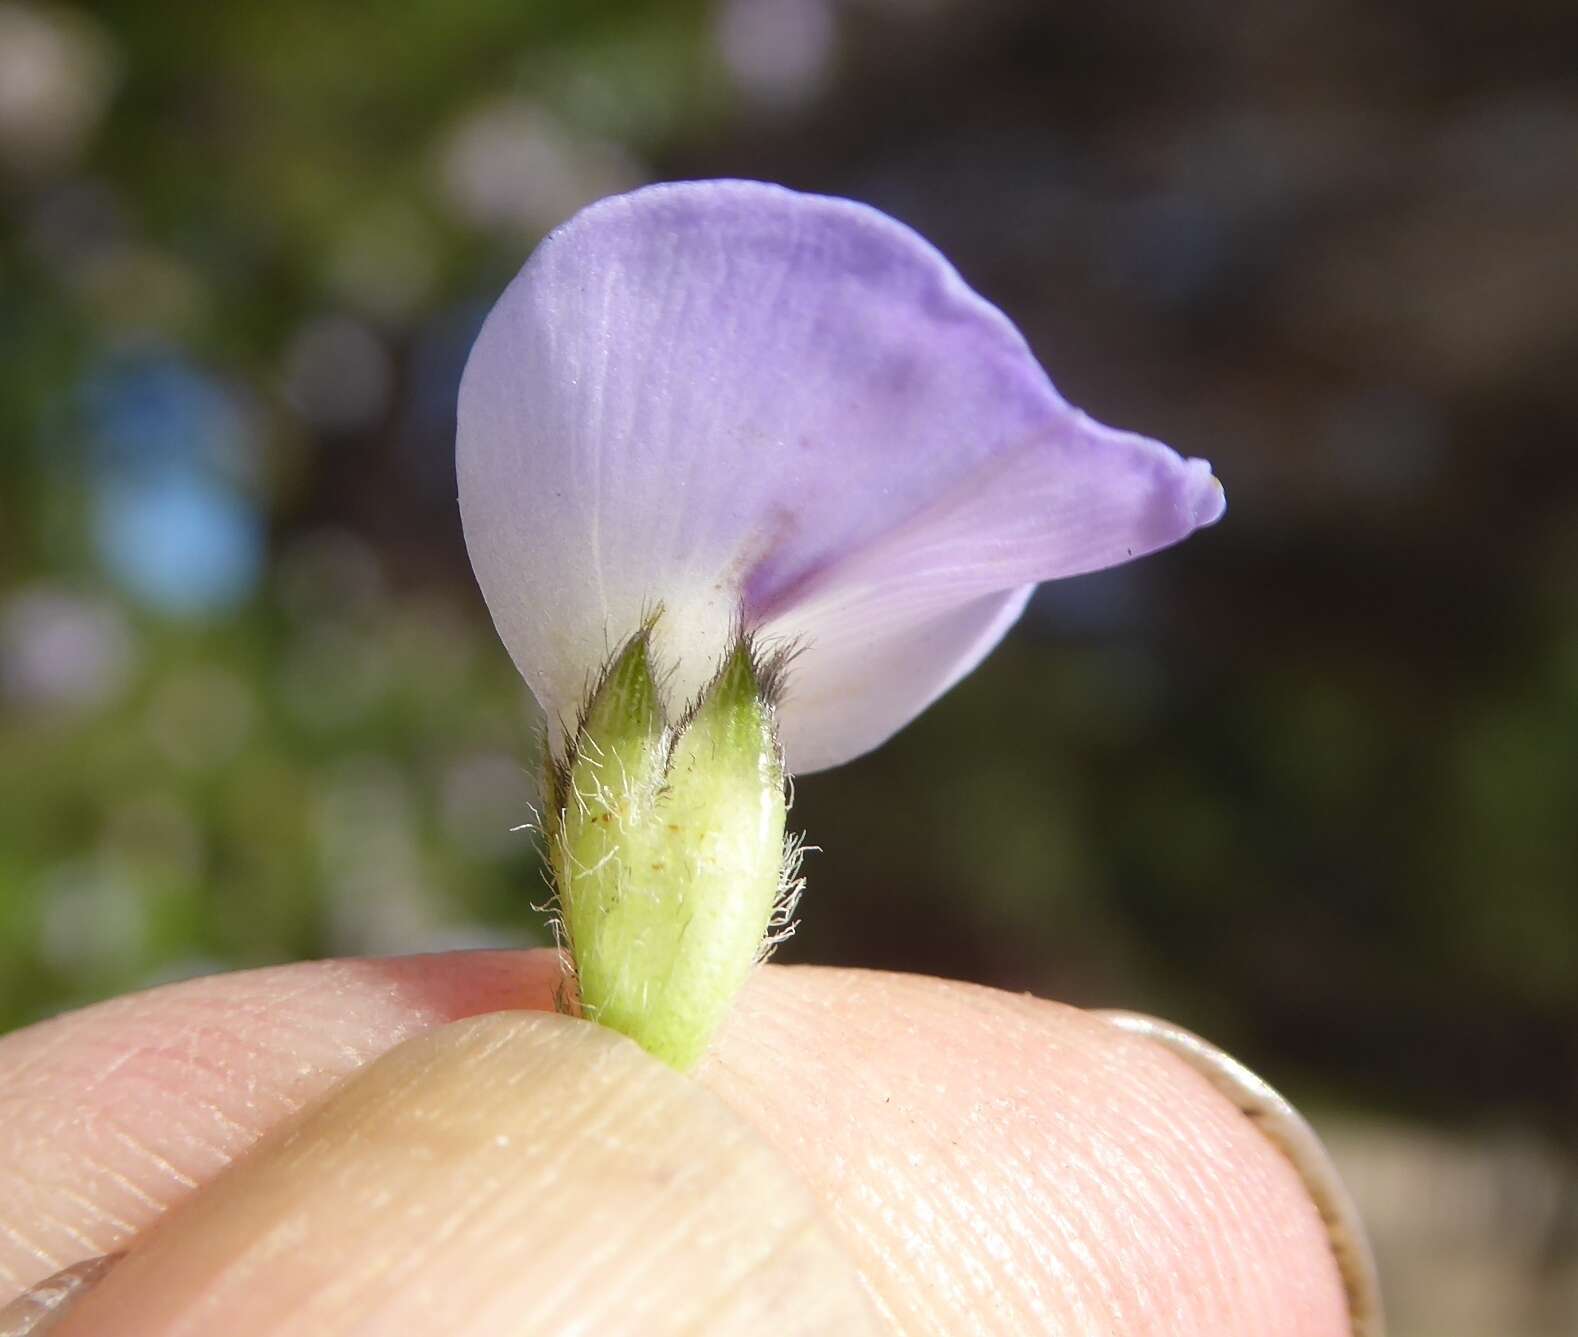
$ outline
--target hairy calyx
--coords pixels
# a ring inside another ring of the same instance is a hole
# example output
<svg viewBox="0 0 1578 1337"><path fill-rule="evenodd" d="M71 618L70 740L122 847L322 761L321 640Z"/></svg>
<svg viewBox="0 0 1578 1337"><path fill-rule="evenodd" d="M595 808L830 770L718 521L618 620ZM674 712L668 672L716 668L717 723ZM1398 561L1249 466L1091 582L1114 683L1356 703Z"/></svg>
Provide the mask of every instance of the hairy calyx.
<svg viewBox="0 0 1578 1337"><path fill-rule="evenodd" d="M763 656L747 635L739 635L711 682L679 720L668 720L653 674L650 622L614 655L587 701L566 753L550 765L546 837L557 908L583 1014L636 1040L651 1053L682 1069L697 1061L754 964L787 929L798 889L794 841L785 842L786 780L774 717L783 659Z"/></svg>

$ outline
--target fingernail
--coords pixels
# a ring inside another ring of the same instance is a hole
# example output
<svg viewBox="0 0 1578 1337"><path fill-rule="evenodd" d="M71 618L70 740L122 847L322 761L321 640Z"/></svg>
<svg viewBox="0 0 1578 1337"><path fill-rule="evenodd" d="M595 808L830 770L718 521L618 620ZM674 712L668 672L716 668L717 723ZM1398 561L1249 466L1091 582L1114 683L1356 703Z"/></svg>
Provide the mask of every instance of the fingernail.
<svg viewBox="0 0 1578 1337"><path fill-rule="evenodd" d="M1192 1067L1225 1096L1282 1152L1301 1178L1322 1219L1345 1290L1354 1337L1384 1337L1385 1323L1374 1257L1360 1215L1325 1146L1308 1123L1284 1097L1236 1059L1183 1027L1148 1015L1108 1009L1097 1014L1124 1031L1156 1041Z"/></svg>
<svg viewBox="0 0 1578 1337"><path fill-rule="evenodd" d="M75 1302L101 1281L124 1255L113 1253L84 1260L59 1271L33 1287L0 1310L0 1337L37 1337L52 1330Z"/></svg>

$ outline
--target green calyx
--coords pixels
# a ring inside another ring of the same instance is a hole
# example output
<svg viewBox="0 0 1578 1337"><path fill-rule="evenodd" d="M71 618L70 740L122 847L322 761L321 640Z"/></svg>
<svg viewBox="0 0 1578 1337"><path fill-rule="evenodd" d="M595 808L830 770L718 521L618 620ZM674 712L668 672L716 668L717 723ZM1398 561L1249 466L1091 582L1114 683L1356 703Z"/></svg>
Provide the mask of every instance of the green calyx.
<svg viewBox="0 0 1578 1337"><path fill-rule="evenodd" d="M786 922L795 886L785 870L785 778L773 720L774 666L762 662L747 636L739 639L687 717L672 726L666 721L652 670L649 625L619 650L591 695L567 756L551 770L547 841L558 904L584 1015L631 1037L650 1052L682 1070L697 1061L775 928Z"/></svg>

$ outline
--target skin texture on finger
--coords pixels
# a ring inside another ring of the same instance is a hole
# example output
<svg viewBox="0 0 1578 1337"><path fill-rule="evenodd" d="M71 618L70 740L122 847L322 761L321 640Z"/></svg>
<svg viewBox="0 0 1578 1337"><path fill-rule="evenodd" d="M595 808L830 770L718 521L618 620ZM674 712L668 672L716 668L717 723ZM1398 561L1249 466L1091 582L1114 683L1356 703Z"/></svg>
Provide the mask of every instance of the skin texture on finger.
<svg viewBox="0 0 1578 1337"><path fill-rule="evenodd" d="M395 1043L449 1021L506 1008L549 1008L560 975L552 952L474 952L390 959L317 962L197 979L111 1000L0 1038L0 1304L71 1262L123 1248L167 1209L250 1147L261 1134Z"/></svg>
<svg viewBox="0 0 1578 1337"><path fill-rule="evenodd" d="M825 1202L891 1327L906 1334L1091 1333L1177 1337L1276 1333L1283 1337L1335 1337L1350 1331L1343 1288L1319 1213L1291 1164L1206 1080L1158 1045L1076 1010L1028 997L919 977L811 968L776 971L747 994L699 1076L763 1129Z"/></svg>
<svg viewBox="0 0 1578 1337"><path fill-rule="evenodd" d="M876 1332L858 1273L825 1225L812 1195L750 1125L706 1090L605 1028L551 1014L505 1013L464 1021L401 1045L354 1076L322 1103L269 1135L254 1151L177 1209L59 1326L60 1337L113 1331L125 1337L195 1337L208 1333L291 1334L567 1333L852 1335Z"/></svg>
<svg viewBox="0 0 1578 1337"><path fill-rule="evenodd" d="M847 971L767 968L753 976L734 1018L696 1075L757 1129L813 1194L891 1329L904 1333L1335 1334L1348 1331L1340 1282L1318 1215L1289 1163L1201 1076L1155 1044L1059 1005L933 980ZM0 1163L29 1202L50 1207L65 1240L98 1224L101 1251L129 1238L105 1227L102 1202L124 1202L119 1176L134 1172L172 1201L190 1190L170 1177L149 1180L147 1166L187 1154L182 1112L196 1091L236 1123L254 1120L253 1138L334 1079L304 1075L317 1062L340 1075L396 1041L498 993L552 995L552 960L533 955L482 954L425 959L426 982L405 1000L375 972L410 963L324 963L185 985L58 1019L47 1045L25 1032L0 1042L0 1091L8 1090L14 1044L32 1054L31 1091L64 1112L82 1102L104 1114L114 1086L139 1131L134 1148L105 1136L94 1118L58 1124L56 1143L14 1138L0 1119ZM194 1045L179 1027L227 1017L236 1034ZM343 1044L313 1042L358 1013L369 1023ZM26 1237L29 1223L4 1191L0 1227ZM296 1024L275 1032L265 981ZM100 1153L98 1166L73 1168L83 1138ZM406 1285L455 1285L414 1268ZM234 986L252 1000L238 1011L219 1001ZM38 1276L94 1250L90 1245L38 1268ZM187 1061L195 1051L228 1055L222 1066ZM205 1006L188 1010L180 994L202 988ZM92 1058L76 1056L81 1038L92 1037ZM485 1288L490 1278L468 1272L467 1284Z"/></svg>
<svg viewBox="0 0 1578 1337"><path fill-rule="evenodd" d="M1343 1281L1354 1337L1381 1337L1386 1325L1376 1265L1358 1209L1322 1141L1294 1106L1256 1074L1208 1041L1174 1023L1136 1012L1105 1011L1094 1014L1130 1033L1147 1037L1180 1057L1243 1112L1297 1170L1321 1216Z"/></svg>

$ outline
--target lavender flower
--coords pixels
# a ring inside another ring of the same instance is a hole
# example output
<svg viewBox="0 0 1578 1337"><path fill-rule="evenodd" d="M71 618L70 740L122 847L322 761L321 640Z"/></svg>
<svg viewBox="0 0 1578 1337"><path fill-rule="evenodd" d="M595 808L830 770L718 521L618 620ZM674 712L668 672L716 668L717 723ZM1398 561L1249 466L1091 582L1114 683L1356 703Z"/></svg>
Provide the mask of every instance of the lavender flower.
<svg viewBox="0 0 1578 1337"><path fill-rule="evenodd" d="M1205 462L1095 422L1062 400L1008 319L969 289L940 253L903 225L863 205L746 181L660 185L596 203L549 236L498 302L474 346L459 395L458 466L462 515L472 562L501 637L547 713L556 765L548 833L585 1000L589 943L631 897L668 907L620 929L613 953L594 949L637 1018L684 972L665 948L644 965L633 958L666 922L684 939L695 887L660 885L677 863L643 846L641 869L629 844L588 842L586 785L605 828L647 829L665 798L663 764L617 781L597 756L669 755L682 708L725 679L737 697L749 671L763 706L743 736L764 753L763 783L781 788L778 740L789 772L834 766L878 745L972 669L1017 620L1036 582L1110 566L1175 542L1223 514L1223 493ZM796 645L780 694L761 692L761 662L737 644L742 627L761 645ZM597 709L598 680L643 713L615 738L607 693ZM577 903L600 906L578 933L573 883L580 875L605 881ZM773 905L763 890L748 916L759 943ZM715 843L677 860L689 877L717 856ZM735 869L728 876L776 891L780 877ZM578 736L574 722L590 712L607 737ZM606 1020L617 1009L605 998L592 1009ZM655 665L651 690L630 685Z"/></svg>
<svg viewBox="0 0 1578 1337"><path fill-rule="evenodd" d="M1017 619L1035 582L1108 567L1172 543L1222 515L1223 495L1207 466L1142 437L1101 426L1063 401L1006 317L971 291L941 255L906 227L862 205L746 181L659 185L592 205L543 242L491 314L468 362L459 403L459 483L467 546L499 632L552 722L573 719L589 679L656 602L666 610L653 636L675 700L693 695L716 668L736 620L802 646L778 717L791 771L832 767L879 744L975 666Z"/></svg>

